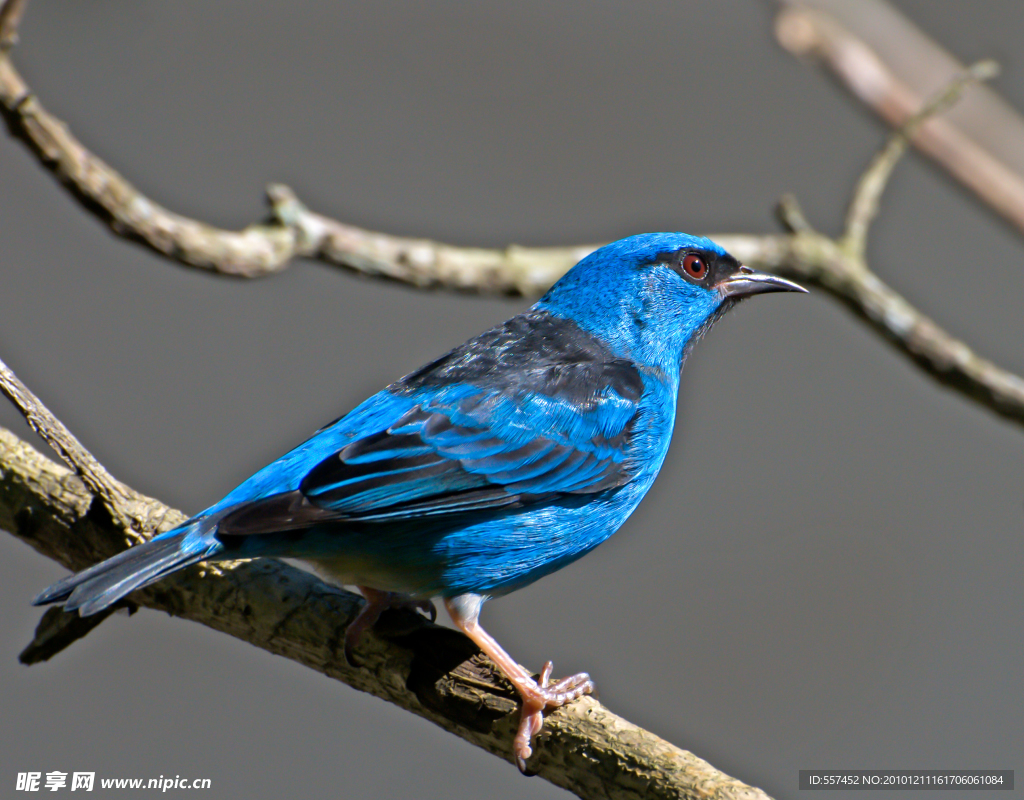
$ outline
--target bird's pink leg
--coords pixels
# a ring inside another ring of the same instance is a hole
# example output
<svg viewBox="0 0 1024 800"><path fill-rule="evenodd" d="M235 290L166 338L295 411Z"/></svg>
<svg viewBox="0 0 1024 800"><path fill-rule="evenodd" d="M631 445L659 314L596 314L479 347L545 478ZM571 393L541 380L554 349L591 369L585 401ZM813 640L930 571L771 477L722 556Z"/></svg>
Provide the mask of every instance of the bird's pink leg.
<svg viewBox="0 0 1024 800"><path fill-rule="evenodd" d="M513 743L513 749L517 765L523 774L529 774L525 761L532 755L531 739L543 728L543 710L565 705L594 690L594 683L586 672L549 683L553 666L551 661L546 663L538 681L512 658L479 624L478 619L483 598L476 595L462 595L445 601L445 605L456 627L468 636L499 668L521 695L522 705L520 724Z"/></svg>
<svg viewBox="0 0 1024 800"><path fill-rule="evenodd" d="M436 621L436 608L431 600L414 600L400 593L382 591L364 586L357 586L367 603L345 630L344 651L347 662L353 666L357 665L354 655L355 648L363 633L374 626L383 611L390 609L405 608L427 614L431 622Z"/></svg>

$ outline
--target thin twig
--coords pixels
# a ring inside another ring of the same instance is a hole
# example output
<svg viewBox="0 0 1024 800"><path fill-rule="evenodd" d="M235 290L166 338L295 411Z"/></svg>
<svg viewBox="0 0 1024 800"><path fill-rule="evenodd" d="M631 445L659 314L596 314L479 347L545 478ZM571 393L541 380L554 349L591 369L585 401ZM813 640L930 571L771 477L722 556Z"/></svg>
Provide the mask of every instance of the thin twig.
<svg viewBox="0 0 1024 800"><path fill-rule="evenodd" d="M179 520L152 514L153 500L116 479L81 443L51 411L30 391L4 362L0 360L0 392L14 404L29 425L72 470L82 481L91 493L101 500L114 520L132 532L126 542L134 543L140 540L139 534L163 530Z"/></svg>
<svg viewBox="0 0 1024 800"><path fill-rule="evenodd" d="M27 0L0 0L0 53L5 52L18 43L18 28L26 6Z"/></svg>
<svg viewBox="0 0 1024 800"><path fill-rule="evenodd" d="M948 85L927 102L900 127L892 134L883 149L878 153L860 179L854 193L848 212L842 242L856 256L863 257L865 251L868 229L878 211L880 200L893 170L905 152L909 143L924 122L955 104L970 84L990 79L999 74L998 64L991 60L984 60L974 64L952 79Z"/></svg>
<svg viewBox="0 0 1024 800"><path fill-rule="evenodd" d="M62 423L17 377L4 362L0 360L0 392L14 404L29 425L62 459L82 480L91 492L101 498L115 518L122 516L132 518L125 510L141 498L131 489L112 476Z"/></svg>
<svg viewBox="0 0 1024 800"><path fill-rule="evenodd" d="M777 219L785 229L794 234L808 232L813 230L804 213L796 197L789 192L780 197L775 209Z"/></svg>

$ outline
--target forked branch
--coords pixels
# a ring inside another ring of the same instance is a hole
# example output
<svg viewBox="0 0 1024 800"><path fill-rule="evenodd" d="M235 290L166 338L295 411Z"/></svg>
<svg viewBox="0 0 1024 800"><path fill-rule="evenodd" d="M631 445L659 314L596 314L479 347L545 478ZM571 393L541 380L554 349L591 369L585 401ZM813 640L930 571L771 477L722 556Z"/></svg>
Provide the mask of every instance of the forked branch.
<svg viewBox="0 0 1024 800"><path fill-rule="evenodd" d="M140 193L129 182L80 143L62 122L44 108L14 67L9 54L26 0L0 0L0 38L9 45L0 49L0 110L12 134L23 142L87 209L108 223L115 234L143 244L178 263L236 277L254 278L281 271L296 257L311 258L358 273L400 281L417 287L538 296L597 244L549 248L508 247L503 249L467 248L369 231L328 218L307 208L287 186L268 186L269 221L237 231L223 230L171 212ZM864 257L865 236L890 172L920 124L955 101L968 83L994 74L992 62L982 62L953 80L948 88L905 123L865 173L853 198L844 235L836 241L806 226L790 226L788 235L712 234L713 238L751 266L795 277L841 300L930 376L1001 415L1019 422L1024 421L1024 380L982 358L912 306L870 271ZM782 17L781 28L790 32L789 44L797 39Z"/></svg>

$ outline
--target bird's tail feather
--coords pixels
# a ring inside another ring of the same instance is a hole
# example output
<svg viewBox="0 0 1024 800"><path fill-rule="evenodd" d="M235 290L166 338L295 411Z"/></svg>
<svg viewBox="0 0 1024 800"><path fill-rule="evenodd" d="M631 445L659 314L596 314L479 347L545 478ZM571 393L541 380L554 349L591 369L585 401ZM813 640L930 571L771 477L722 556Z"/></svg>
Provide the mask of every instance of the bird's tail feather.
<svg viewBox="0 0 1024 800"><path fill-rule="evenodd" d="M156 581L171 573L204 559L210 554L211 543L198 536L193 525L135 546L83 571L61 580L39 594L33 601L33 606L62 602L66 611L78 610L81 616L88 616L103 610L133 591Z"/></svg>

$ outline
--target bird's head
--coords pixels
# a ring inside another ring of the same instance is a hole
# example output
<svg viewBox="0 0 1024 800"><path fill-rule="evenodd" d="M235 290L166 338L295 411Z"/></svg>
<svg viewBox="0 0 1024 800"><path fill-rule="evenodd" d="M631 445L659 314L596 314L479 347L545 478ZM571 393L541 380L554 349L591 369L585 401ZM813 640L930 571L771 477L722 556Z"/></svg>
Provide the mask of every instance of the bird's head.
<svg viewBox="0 0 1024 800"><path fill-rule="evenodd" d="M558 316L569 318L608 343L619 355L664 368L680 364L691 346L721 314L739 300L754 294L782 291L807 291L796 283L745 267L712 240L680 233L650 233L628 237L602 247L584 258L554 285L537 305Z"/></svg>

